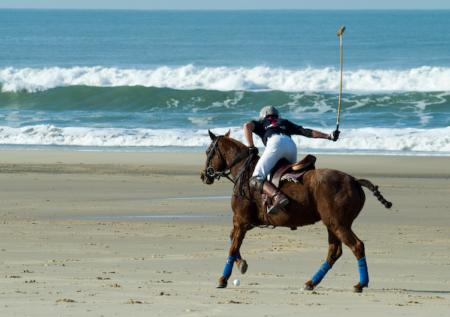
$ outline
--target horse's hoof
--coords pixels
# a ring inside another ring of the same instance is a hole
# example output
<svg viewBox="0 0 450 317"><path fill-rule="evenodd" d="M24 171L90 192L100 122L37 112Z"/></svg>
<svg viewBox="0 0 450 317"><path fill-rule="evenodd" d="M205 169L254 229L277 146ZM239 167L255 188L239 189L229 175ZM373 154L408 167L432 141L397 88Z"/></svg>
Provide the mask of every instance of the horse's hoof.
<svg viewBox="0 0 450 317"><path fill-rule="evenodd" d="M368 287L367 283L366 285L363 285L359 283L355 285L354 285L353 289L355 293L361 293L363 292L363 288Z"/></svg>
<svg viewBox="0 0 450 317"><path fill-rule="evenodd" d="M245 274L248 268L248 264L247 264L246 260L241 259L237 264L237 266L241 274Z"/></svg>
<svg viewBox="0 0 450 317"><path fill-rule="evenodd" d="M227 286L227 280L223 277L222 276L219 280L219 283L217 287L215 288L226 288Z"/></svg>
<svg viewBox="0 0 450 317"><path fill-rule="evenodd" d="M313 290L315 286L314 285L311 280L310 280L306 282L304 288L304 290L311 291Z"/></svg>

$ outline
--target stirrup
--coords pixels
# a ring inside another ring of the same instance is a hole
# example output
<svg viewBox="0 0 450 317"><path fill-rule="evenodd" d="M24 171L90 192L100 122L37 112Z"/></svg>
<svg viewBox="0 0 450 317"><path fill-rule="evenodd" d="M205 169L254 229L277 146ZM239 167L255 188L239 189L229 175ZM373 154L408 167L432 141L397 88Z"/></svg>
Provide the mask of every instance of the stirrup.
<svg viewBox="0 0 450 317"><path fill-rule="evenodd" d="M267 208L267 214L275 214L289 204L289 199L285 197L285 198L280 201L275 205L273 205Z"/></svg>

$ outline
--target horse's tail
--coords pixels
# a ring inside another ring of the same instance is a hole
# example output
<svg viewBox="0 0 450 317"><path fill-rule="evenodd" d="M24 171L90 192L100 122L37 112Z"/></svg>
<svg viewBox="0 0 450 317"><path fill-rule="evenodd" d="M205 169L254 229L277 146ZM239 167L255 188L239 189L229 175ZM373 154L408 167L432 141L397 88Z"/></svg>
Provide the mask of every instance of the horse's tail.
<svg viewBox="0 0 450 317"><path fill-rule="evenodd" d="M372 191L375 197L388 209L392 207L392 203L386 200L379 191L378 188L378 187L368 180L364 179L358 179L357 182L362 186L367 188L371 191Z"/></svg>

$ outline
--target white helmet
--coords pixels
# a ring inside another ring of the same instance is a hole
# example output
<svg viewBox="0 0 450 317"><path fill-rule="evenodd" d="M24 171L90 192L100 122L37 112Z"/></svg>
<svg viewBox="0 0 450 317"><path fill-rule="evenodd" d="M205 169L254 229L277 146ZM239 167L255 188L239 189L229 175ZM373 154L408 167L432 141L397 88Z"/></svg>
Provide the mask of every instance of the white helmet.
<svg viewBox="0 0 450 317"><path fill-rule="evenodd" d="M263 107L260 112L259 117L260 119L264 119L266 117L271 115L274 116L278 116L279 114L279 112L274 106L268 105L264 107Z"/></svg>

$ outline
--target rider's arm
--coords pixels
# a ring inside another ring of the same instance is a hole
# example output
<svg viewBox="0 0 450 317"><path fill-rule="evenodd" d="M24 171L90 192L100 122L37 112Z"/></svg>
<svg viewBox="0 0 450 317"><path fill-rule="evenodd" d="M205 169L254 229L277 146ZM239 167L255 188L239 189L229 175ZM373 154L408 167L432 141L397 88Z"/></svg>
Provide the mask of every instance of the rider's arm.
<svg viewBox="0 0 450 317"><path fill-rule="evenodd" d="M340 133L340 131L336 130L334 131L330 134L326 134L319 131L311 130L312 132L312 137L315 138L321 138L336 142L338 140Z"/></svg>
<svg viewBox="0 0 450 317"><path fill-rule="evenodd" d="M326 134L316 130L311 130L311 136L312 138L316 138L329 139L330 135L328 134Z"/></svg>
<svg viewBox="0 0 450 317"><path fill-rule="evenodd" d="M296 132L292 133L294 134L302 135L309 138L319 138L331 140L330 135L319 131L310 129L304 128L291 122L288 123L292 126L290 127Z"/></svg>
<svg viewBox="0 0 450 317"><path fill-rule="evenodd" d="M254 123L250 121L250 122L245 123L243 127L244 135L245 138L249 146L250 147L254 147L253 134L254 129L255 127Z"/></svg>

